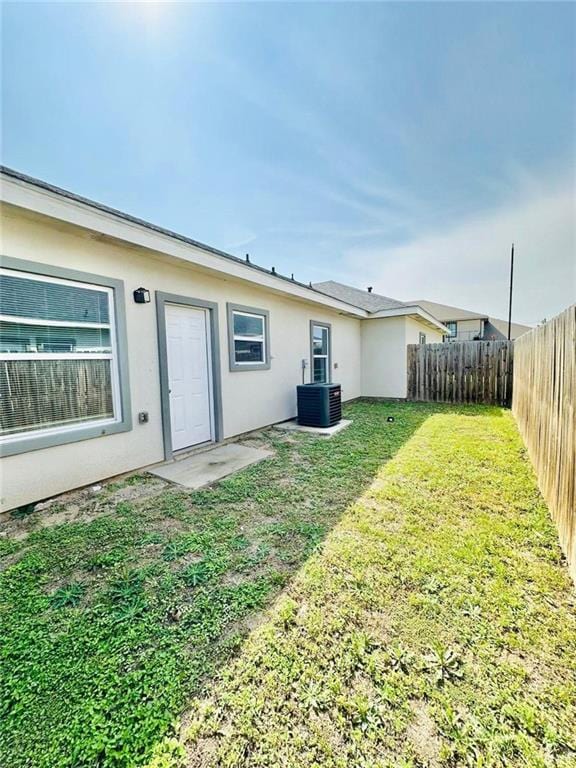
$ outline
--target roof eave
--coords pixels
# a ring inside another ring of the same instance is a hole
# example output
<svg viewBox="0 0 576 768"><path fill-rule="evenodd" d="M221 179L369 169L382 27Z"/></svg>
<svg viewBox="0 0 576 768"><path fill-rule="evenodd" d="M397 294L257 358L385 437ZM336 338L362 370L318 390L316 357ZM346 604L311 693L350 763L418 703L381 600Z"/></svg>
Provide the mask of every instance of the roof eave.
<svg viewBox="0 0 576 768"><path fill-rule="evenodd" d="M416 317L422 322L428 326L444 334L449 334L449 329L432 315L421 307L417 305L408 305L406 306L377 312L369 314L369 319L377 319L391 317L409 316Z"/></svg>
<svg viewBox="0 0 576 768"><path fill-rule="evenodd" d="M0 167L1 191L0 199L8 204L135 245L171 256L188 263L267 288L279 293L310 302L359 318L368 317L368 312L348 303L331 297L304 284L251 263L246 262L238 257L85 198L76 195L70 192L4 167Z"/></svg>

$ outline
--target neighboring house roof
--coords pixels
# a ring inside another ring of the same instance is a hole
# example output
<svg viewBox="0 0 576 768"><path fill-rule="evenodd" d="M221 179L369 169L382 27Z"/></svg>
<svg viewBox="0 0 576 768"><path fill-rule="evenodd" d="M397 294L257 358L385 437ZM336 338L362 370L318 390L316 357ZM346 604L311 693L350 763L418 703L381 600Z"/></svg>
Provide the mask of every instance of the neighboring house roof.
<svg viewBox="0 0 576 768"><path fill-rule="evenodd" d="M316 290L364 309L370 313L384 310L400 308L401 307L412 306L417 303L408 304L382 295L352 287L335 281L323 281L312 285Z"/></svg>
<svg viewBox="0 0 576 768"><path fill-rule="evenodd" d="M478 319L488 319L488 315L485 313L476 312L463 309L426 300L415 300L414 302L410 302L418 305L424 308L440 320L443 321L452 321Z"/></svg>
<svg viewBox="0 0 576 768"><path fill-rule="evenodd" d="M370 318L377 319L388 317L403 316L417 317L427 325L443 333L447 333L448 329L431 313L424 308L414 303L406 303L366 290L359 289L336 281L324 281L313 285L314 289L327 295L340 300L364 310Z"/></svg>
<svg viewBox="0 0 576 768"><path fill-rule="evenodd" d="M511 338L514 339L534 329L532 327L512 322L511 327ZM502 320L491 317L488 317L489 321L499 332L505 336L507 336L508 330L508 323L506 320Z"/></svg>
<svg viewBox="0 0 576 768"><path fill-rule="evenodd" d="M507 336L508 330L508 321L492 317L484 313L475 312L451 306L425 300L417 300L414 303L422 307L443 322L478 319L482 319L490 322L502 335ZM511 327L511 338L516 338L533 329L529 326L512 322Z"/></svg>

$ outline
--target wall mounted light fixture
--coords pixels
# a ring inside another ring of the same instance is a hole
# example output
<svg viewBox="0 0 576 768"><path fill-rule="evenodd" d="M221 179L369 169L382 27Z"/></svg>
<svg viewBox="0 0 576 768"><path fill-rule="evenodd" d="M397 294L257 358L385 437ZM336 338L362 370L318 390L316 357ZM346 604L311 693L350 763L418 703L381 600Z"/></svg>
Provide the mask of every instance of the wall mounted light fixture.
<svg viewBox="0 0 576 768"><path fill-rule="evenodd" d="M134 301L137 303L149 303L151 299L150 298L150 291L142 287L141 287L133 291Z"/></svg>

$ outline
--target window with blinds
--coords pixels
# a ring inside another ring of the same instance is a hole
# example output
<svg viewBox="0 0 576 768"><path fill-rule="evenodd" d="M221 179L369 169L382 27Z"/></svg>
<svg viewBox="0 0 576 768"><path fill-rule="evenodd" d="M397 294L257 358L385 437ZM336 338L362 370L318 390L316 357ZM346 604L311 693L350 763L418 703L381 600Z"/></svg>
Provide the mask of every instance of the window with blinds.
<svg viewBox="0 0 576 768"><path fill-rule="evenodd" d="M0 268L0 440L7 441L26 435L75 429L85 425L120 421L119 381L115 337L113 292L111 288Z"/></svg>

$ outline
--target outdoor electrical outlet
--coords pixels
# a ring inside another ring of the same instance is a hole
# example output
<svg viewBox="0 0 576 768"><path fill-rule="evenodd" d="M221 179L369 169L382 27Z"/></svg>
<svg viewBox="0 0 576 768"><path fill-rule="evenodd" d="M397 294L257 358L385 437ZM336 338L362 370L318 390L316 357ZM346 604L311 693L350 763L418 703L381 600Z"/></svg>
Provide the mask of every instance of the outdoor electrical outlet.
<svg viewBox="0 0 576 768"><path fill-rule="evenodd" d="M140 424L144 424L149 422L149 413L144 411L138 414L138 420Z"/></svg>

